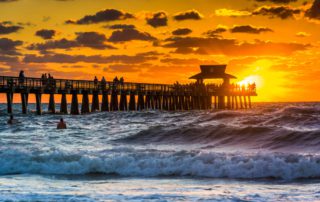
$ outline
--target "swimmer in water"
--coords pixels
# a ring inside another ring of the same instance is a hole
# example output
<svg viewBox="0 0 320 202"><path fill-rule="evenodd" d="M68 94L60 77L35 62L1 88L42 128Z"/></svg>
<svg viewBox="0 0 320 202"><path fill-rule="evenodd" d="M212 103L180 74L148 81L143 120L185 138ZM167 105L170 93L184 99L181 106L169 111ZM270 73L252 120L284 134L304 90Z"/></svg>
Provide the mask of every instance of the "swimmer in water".
<svg viewBox="0 0 320 202"><path fill-rule="evenodd" d="M57 125L57 129L67 129L66 123L64 122L63 118L61 118L59 123Z"/></svg>

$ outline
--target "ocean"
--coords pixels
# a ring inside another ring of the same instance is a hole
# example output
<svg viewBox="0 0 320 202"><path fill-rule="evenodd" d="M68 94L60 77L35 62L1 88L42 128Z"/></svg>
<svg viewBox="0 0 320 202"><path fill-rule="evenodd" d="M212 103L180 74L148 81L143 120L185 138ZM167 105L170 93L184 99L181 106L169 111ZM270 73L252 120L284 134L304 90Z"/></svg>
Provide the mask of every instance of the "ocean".
<svg viewBox="0 0 320 202"><path fill-rule="evenodd" d="M190 111L169 112L159 111L125 112L100 112L77 116L63 115L68 127L66 130L57 130L56 125L62 116L45 114L41 116L34 115L35 106L30 103L28 116L20 114L21 108L17 103L14 107L15 117L20 123L13 125L7 125L6 104L0 104L0 201L83 201L87 202L96 201L219 201L320 201L320 103L255 103L253 109L236 111L226 110Z"/></svg>

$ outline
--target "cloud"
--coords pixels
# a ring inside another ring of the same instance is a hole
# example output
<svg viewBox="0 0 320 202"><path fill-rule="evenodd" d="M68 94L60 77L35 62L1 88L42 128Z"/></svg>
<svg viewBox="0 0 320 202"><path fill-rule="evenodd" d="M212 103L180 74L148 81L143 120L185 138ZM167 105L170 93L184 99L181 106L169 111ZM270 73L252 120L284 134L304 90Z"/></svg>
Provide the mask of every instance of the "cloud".
<svg viewBox="0 0 320 202"><path fill-rule="evenodd" d="M79 46L89 47L95 49L115 49L113 46L107 45L105 43L107 39L106 38L104 34L102 34L95 32L79 32L75 34L77 34L76 41L81 45Z"/></svg>
<svg viewBox="0 0 320 202"><path fill-rule="evenodd" d="M198 11L194 10L188 10L190 11L181 12L174 15L174 19L178 21L187 20L199 20L203 18L202 13L201 15Z"/></svg>
<svg viewBox="0 0 320 202"><path fill-rule="evenodd" d="M215 10L215 15L218 16L236 17L238 17L251 16L252 14L251 12L247 11L243 11L228 9L222 8L224 9L219 9Z"/></svg>
<svg viewBox="0 0 320 202"><path fill-rule="evenodd" d="M307 37L311 35L311 34L304 32L297 32L296 35L298 37Z"/></svg>
<svg viewBox="0 0 320 202"><path fill-rule="evenodd" d="M12 23L10 22L3 22L1 23L0 21L0 35L3 34L8 34L16 32L21 29L23 29L23 27L22 26L12 25Z"/></svg>
<svg viewBox="0 0 320 202"><path fill-rule="evenodd" d="M0 0L0 3L12 2L17 1L19 0Z"/></svg>
<svg viewBox="0 0 320 202"><path fill-rule="evenodd" d="M93 15L87 15L80 19L75 21L71 20L67 20L66 23L69 24L77 24L79 25L92 24L104 22L109 22L119 20L123 20L133 18L135 17L132 14L121 11L114 9L105 9L107 10L100 11Z"/></svg>
<svg viewBox="0 0 320 202"><path fill-rule="evenodd" d="M16 62L20 59L18 57L14 56L15 57L4 55L0 55L0 62Z"/></svg>
<svg viewBox="0 0 320 202"><path fill-rule="evenodd" d="M135 40L148 41L153 41L157 39L149 34L150 33L145 32L141 32L135 29L124 29L122 30L117 30L113 32L112 33L108 40L108 41L116 43L121 42L123 42Z"/></svg>
<svg viewBox="0 0 320 202"><path fill-rule="evenodd" d="M219 63L213 60L202 60L195 58L187 58L189 59L182 58L165 58L160 60L162 63L166 63L174 65L192 65L190 64L197 66L203 64L217 64Z"/></svg>
<svg viewBox="0 0 320 202"><path fill-rule="evenodd" d="M117 24L109 26L104 26L105 28L114 29L135 29L135 25L127 24Z"/></svg>
<svg viewBox="0 0 320 202"><path fill-rule="evenodd" d="M222 33L227 32L229 28L227 26L219 25L218 25L216 29L212 30L209 30L203 34L206 35L210 37L218 37L218 35Z"/></svg>
<svg viewBox="0 0 320 202"><path fill-rule="evenodd" d="M291 43L281 43L260 41L258 40L252 43L244 42L240 42L234 39L213 38L189 37L173 37L165 40L165 44L161 45L164 47L171 48L175 48L175 53L188 54L194 54L217 55L225 55L236 56L245 55L250 56L259 55L273 55L280 56L289 55L297 51L301 50L305 50L311 46L307 44Z"/></svg>
<svg viewBox="0 0 320 202"><path fill-rule="evenodd" d="M159 12L155 13L154 12L151 16L147 16L146 18L147 24L148 24L153 27L155 28L163 26L167 26L167 24L168 18L166 13L162 11Z"/></svg>
<svg viewBox="0 0 320 202"><path fill-rule="evenodd" d="M171 33L174 35L187 35L193 32L192 31L192 30L188 28L180 28L175 30Z"/></svg>
<svg viewBox="0 0 320 202"><path fill-rule="evenodd" d="M55 30L41 29L43 30L38 30L35 34L35 35L40 37L44 39L52 39L53 37L56 33L56 32Z"/></svg>
<svg viewBox="0 0 320 202"><path fill-rule="evenodd" d="M294 18L296 14L297 15L303 12L303 10L302 9L294 8L290 6L280 5L282 6L273 5L275 6L265 6L259 7L253 11L252 12L248 11L242 11L227 9L221 9L215 10L215 15L218 16L238 17L252 16L255 15L267 16L271 18L276 18L285 19Z"/></svg>
<svg viewBox="0 0 320 202"><path fill-rule="evenodd" d="M244 33L255 34L259 34L263 32L273 32L273 30L269 28L263 27L254 27L250 25L237 25L230 29L231 34L232 33Z"/></svg>
<svg viewBox="0 0 320 202"><path fill-rule="evenodd" d="M305 16L311 19L320 20L320 0L315 0L310 8L306 11Z"/></svg>
<svg viewBox="0 0 320 202"><path fill-rule="evenodd" d="M95 55L89 56L83 55L79 55L57 54L48 54L41 56L40 56L33 54L28 54L24 56L23 62L30 63L76 63L80 62L91 63L101 64L112 63L135 64L158 59L157 53L155 52L148 52L144 53L140 53L132 56L128 55L115 55L107 56Z"/></svg>
<svg viewBox="0 0 320 202"><path fill-rule="evenodd" d="M271 18L277 18L275 17L282 19L294 18L294 16L301 13L302 11L303 10L293 8L289 6L264 6L257 8L254 12L253 10L252 15L257 15L268 16Z"/></svg>
<svg viewBox="0 0 320 202"><path fill-rule="evenodd" d="M68 49L80 47L88 47L90 48L103 50L104 49L116 49L116 48L110 45L104 44L107 40L105 36L105 35L95 32L79 32L75 34L77 35L76 39L72 40L65 39L65 38L57 40L51 40L44 42L46 43L40 43L32 44L27 48L30 50L35 50L44 51L52 49Z"/></svg>
<svg viewBox="0 0 320 202"><path fill-rule="evenodd" d="M16 41L6 38L0 38L0 55L19 55L21 54L17 52L17 46L19 46L23 44L23 42L18 40Z"/></svg>
<svg viewBox="0 0 320 202"><path fill-rule="evenodd" d="M288 4L292 2L297 2L297 0L256 0L254 1L261 2L269 2L279 4Z"/></svg>

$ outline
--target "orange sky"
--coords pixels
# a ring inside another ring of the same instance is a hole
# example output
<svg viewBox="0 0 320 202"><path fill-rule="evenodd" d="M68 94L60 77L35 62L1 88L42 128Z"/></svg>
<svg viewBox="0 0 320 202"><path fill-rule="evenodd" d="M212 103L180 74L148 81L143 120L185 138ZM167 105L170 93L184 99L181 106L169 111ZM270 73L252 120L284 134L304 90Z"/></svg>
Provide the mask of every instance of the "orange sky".
<svg viewBox="0 0 320 202"><path fill-rule="evenodd" d="M229 0L219 1L197 0L112 0L0 0L0 75L17 75L22 68L28 76L40 77L43 72L50 73L57 78L91 79L96 75L100 77L104 75L109 81L115 76L124 76L127 81L160 83L189 82L188 78L199 71L199 64L228 64L227 72L236 75L239 81L256 81L259 95L254 101L320 101L320 73L320 42L320 0ZM4 97L0 95L0 101L4 101Z"/></svg>

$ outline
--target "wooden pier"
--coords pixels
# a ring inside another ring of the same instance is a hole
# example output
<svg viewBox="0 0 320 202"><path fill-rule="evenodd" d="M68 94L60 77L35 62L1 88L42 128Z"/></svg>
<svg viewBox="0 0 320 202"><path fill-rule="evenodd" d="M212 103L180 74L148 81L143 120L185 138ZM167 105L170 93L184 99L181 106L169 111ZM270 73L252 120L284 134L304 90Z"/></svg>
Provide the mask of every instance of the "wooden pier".
<svg viewBox="0 0 320 202"><path fill-rule="evenodd" d="M13 94L20 94L21 98L22 113L26 114L28 110L28 101L29 95L35 96L36 104L36 113L42 115L42 106L41 97L45 94L49 95L48 112L52 113L71 114L75 115L80 114L84 114L96 111L121 111L162 110L174 111L177 110L196 110L219 109L240 109L251 108L251 96L257 96L255 88L240 88L229 83L231 79L235 77L224 72L226 67L225 65L211 65L209 66L201 66L201 73L190 78L198 80L194 83L184 85L176 84L171 85L161 84L134 83L126 82L97 82L85 80L51 79L32 78L28 77L22 79L18 77L4 76L0 76L0 93L5 93L7 98L7 113L13 113ZM222 85L208 84L204 84L203 80L208 78L223 79ZM56 113L56 104L55 95L61 94L60 111ZM72 95L71 109L68 113L67 95ZM78 95L82 98L80 106ZM90 94L92 98L90 103L89 96Z"/></svg>

